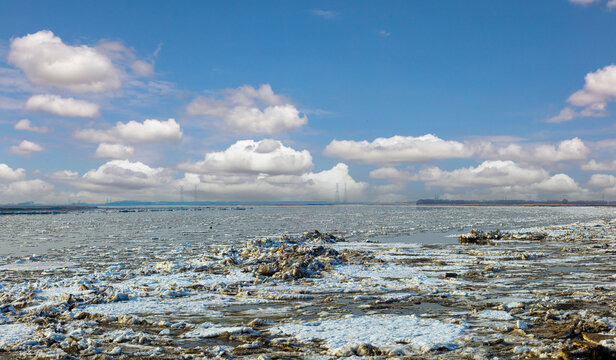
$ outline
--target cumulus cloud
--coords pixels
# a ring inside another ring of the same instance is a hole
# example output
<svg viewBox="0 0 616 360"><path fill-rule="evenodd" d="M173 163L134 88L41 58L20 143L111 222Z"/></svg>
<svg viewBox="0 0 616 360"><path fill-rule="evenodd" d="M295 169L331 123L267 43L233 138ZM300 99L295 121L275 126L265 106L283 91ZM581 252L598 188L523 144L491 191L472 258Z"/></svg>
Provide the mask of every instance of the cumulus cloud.
<svg viewBox="0 0 616 360"><path fill-rule="evenodd" d="M587 183L587 187L600 189L603 194L613 195L611 196L616 195L616 177L612 175L604 174L593 174Z"/></svg>
<svg viewBox="0 0 616 360"><path fill-rule="evenodd" d="M368 184L356 181L350 176L348 166L340 163L330 169L319 172L309 171L299 174L282 174L253 172L233 173L223 171L203 173L186 172L182 179L173 179L173 169L155 168L140 162L132 162L125 160L112 160L81 175L69 170L53 172L49 178L72 186L80 190L78 198L93 201L101 201L111 196L118 199L155 200L180 200L181 188L185 189L187 198L196 193L199 200L285 201L335 201L336 187L339 187L341 200L346 187L348 201L357 201L366 200L366 192Z"/></svg>
<svg viewBox="0 0 616 360"><path fill-rule="evenodd" d="M172 174L168 169L162 168L153 168L141 162L131 162L127 160L111 160L96 169L89 170L82 176L70 171L58 172L54 173L51 177L57 180L66 182L76 187L93 193L104 194L120 194L128 196L142 194L154 188L159 188L165 185L170 185L173 181ZM165 193L149 193L149 199L164 197Z"/></svg>
<svg viewBox="0 0 616 360"><path fill-rule="evenodd" d="M558 122L569 121L576 117L605 116L606 103L612 101L616 98L616 65L609 65L594 72L588 73L585 77L585 82L584 87L571 95L566 101L573 106L581 108L580 112L568 107L562 110L559 115L548 119L548 122Z"/></svg>
<svg viewBox="0 0 616 360"><path fill-rule="evenodd" d="M24 179L26 174L25 170L22 168L14 169L10 168L7 164L1 163L0 164L0 182L15 181Z"/></svg>
<svg viewBox="0 0 616 360"><path fill-rule="evenodd" d="M481 141L463 142L441 139L431 134L418 137L395 136L388 138L378 138L371 142L365 141L333 140L326 148L323 154L361 163L381 164L418 163L443 159L466 158L474 157L501 160L512 160L530 163L546 163L562 161L574 161L585 160L591 151L580 138L575 138L562 141L556 145L536 143L503 143L488 141Z"/></svg>
<svg viewBox="0 0 616 360"><path fill-rule="evenodd" d="M612 175L602 174L593 174L588 182L588 187L600 188L615 187L616 185L616 177Z"/></svg>
<svg viewBox="0 0 616 360"><path fill-rule="evenodd" d="M26 36L14 38L11 42L8 58L9 63L22 69L30 81L34 84L44 86L51 86L80 93L87 92L100 92L117 89L121 84L121 72L113 64L110 58L94 48L85 45L75 46L67 45L58 37L48 30L43 30Z"/></svg>
<svg viewBox="0 0 616 360"><path fill-rule="evenodd" d="M17 181L6 184L0 184L0 193L2 201L31 201L38 202L44 194L47 194L53 190L54 186L51 184L39 179L35 179L33 180L25 180Z"/></svg>
<svg viewBox="0 0 616 360"><path fill-rule="evenodd" d="M420 180L425 182L429 186L436 186L448 188L480 186L503 186L526 185L540 182L548 178L548 174L546 170L539 168L523 167L512 161L485 161L477 167L462 168L451 171L443 170L437 167L430 167L421 169L418 176Z"/></svg>
<svg viewBox="0 0 616 360"><path fill-rule="evenodd" d="M308 199L312 198L318 200L331 201L332 197L335 201L335 190L339 189L342 201L346 190L348 201L354 201L361 200L368 185L354 180L349 174L349 166L343 163L339 163L331 169L315 173L309 173L302 175L302 180L304 180L309 190Z"/></svg>
<svg viewBox="0 0 616 360"><path fill-rule="evenodd" d="M543 192L559 194L572 193L581 191L579 186L571 177L566 174L559 173L561 174L556 174L538 183L532 184L529 189L540 191L538 192Z"/></svg>
<svg viewBox="0 0 616 360"><path fill-rule="evenodd" d="M569 175L561 173L552 175L544 169L531 166L523 166L512 161L486 161L475 167L462 168L448 171L435 167L424 168L418 173L419 180L424 181L427 187L441 187L448 191L444 198L455 199L500 199L505 196L511 199L531 199L559 197L564 194L576 198L584 198L588 195L588 191L580 187Z"/></svg>
<svg viewBox="0 0 616 360"><path fill-rule="evenodd" d="M418 137L406 136L395 136L388 138L378 138L371 142L365 141L339 140L333 140L325 149L324 154L328 156L336 157L351 161L373 164L391 164L409 162L413 163L424 162L441 159L454 158L463 158L473 156L473 150L461 143L456 141L447 141L430 134L422 136Z"/></svg>
<svg viewBox="0 0 616 360"><path fill-rule="evenodd" d="M134 148L130 146L120 144L100 143L94 155L96 157L102 158L123 159L127 159L131 158L134 154Z"/></svg>
<svg viewBox="0 0 616 360"><path fill-rule="evenodd" d="M131 162L127 160L112 160L100 166L98 169L89 171L83 175L83 179L87 182L94 185L106 186L111 185L126 188L140 188L156 186L170 181L170 177L166 173L165 168L153 168L141 162Z"/></svg>
<svg viewBox="0 0 616 360"><path fill-rule="evenodd" d="M587 163L582 165L580 169L587 171L616 171L616 160L613 160L609 162L597 162L595 159L591 160Z"/></svg>
<svg viewBox="0 0 616 360"><path fill-rule="evenodd" d="M587 158L591 151L582 140L576 137L576 138L561 141L558 145L544 144L519 144L515 143L502 146L491 143L483 144L478 152L479 156L493 159L506 160L512 160L530 163L547 163L563 161L579 161Z"/></svg>
<svg viewBox="0 0 616 360"><path fill-rule="evenodd" d="M28 99L25 105L25 109L29 111L40 112L61 116L83 118L93 118L99 116L99 105L87 101L79 100L72 98L63 98L57 95L47 94L40 94L32 96Z"/></svg>
<svg viewBox="0 0 616 360"><path fill-rule="evenodd" d="M224 90L222 99L203 97L198 97L187 105L186 112L192 116L200 115L210 119L220 119L225 130L234 133L267 134L279 133L299 128L307 123L307 117L301 114L297 108L285 97L274 93L269 84L265 84L257 89L250 86L243 86L236 89Z"/></svg>
<svg viewBox="0 0 616 360"><path fill-rule="evenodd" d="M189 189L195 189L201 198L216 200L272 201L319 201L332 202L336 200L336 191L338 187L340 200L343 199L345 187L348 201L362 201L366 199L366 191L369 186L365 183L355 181L349 174L347 164L339 163L330 169L319 172L310 172L299 175L238 174L197 174L188 172L179 183Z"/></svg>
<svg viewBox="0 0 616 360"><path fill-rule="evenodd" d="M609 0L607 4L607 7L611 9L615 7L616 7L616 0Z"/></svg>
<svg viewBox="0 0 616 360"><path fill-rule="evenodd" d="M28 119L22 119L15 123L14 128L17 130L28 131L38 133L46 133L50 131L50 129L46 127L40 127L32 125L31 121Z"/></svg>
<svg viewBox="0 0 616 360"><path fill-rule="evenodd" d="M9 150L11 153L22 156L29 157L35 152L39 152L44 151L44 148L38 144L27 140L23 140L19 145L10 147Z"/></svg>
<svg viewBox="0 0 616 360"><path fill-rule="evenodd" d="M177 166L186 172L184 177L178 183L198 193L201 198L220 200L283 201L334 201L338 187L340 201L344 196L344 188L350 201L366 200L366 192L368 184L356 181L350 176L348 166L340 163L328 170L317 172L311 171L313 166L311 154L305 150L299 151L285 145L277 140L265 139L260 141L250 140L240 140L230 146L225 151L207 153L203 161L197 162L187 162Z"/></svg>
<svg viewBox="0 0 616 360"><path fill-rule="evenodd" d="M182 132L179 124L173 118L166 121L161 121L154 119L147 119L140 123L134 120L127 123L118 122L114 127L108 130L87 129L78 131L73 135L77 138L85 141L97 143L131 143L135 144L142 143L171 142L178 142L182 137Z"/></svg>
<svg viewBox="0 0 616 360"><path fill-rule="evenodd" d="M196 173L235 173L242 174L251 173L256 174L263 173L272 175L291 174L301 174L310 171L313 165L310 153L306 150L298 151L283 145L279 140L265 139L260 141L248 140L240 140L224 151L207 153L204 160L194 163L187 162L180 165L181 169Z"/></svg>

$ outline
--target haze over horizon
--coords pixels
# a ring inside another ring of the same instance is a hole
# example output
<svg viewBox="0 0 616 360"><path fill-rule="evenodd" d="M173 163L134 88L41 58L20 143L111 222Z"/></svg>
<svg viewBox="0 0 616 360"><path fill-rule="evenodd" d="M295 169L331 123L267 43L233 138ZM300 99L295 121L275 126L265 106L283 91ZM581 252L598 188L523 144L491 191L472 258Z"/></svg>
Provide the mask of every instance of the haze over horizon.
<svg viewBox="0 0 616 360"><path fill-rule="evenodd" d="M445 199L616 200L616 105L616 47L610 46L616 33L616 0L492 1L435 2L405 1L210 2L110 1L102 3L25 1L0 3L0 204L26 202L62 204L74 202L97 203L126 200L149 201L180 201L182 194L186 201L305 201L402 202L437 196Z"/></svg>

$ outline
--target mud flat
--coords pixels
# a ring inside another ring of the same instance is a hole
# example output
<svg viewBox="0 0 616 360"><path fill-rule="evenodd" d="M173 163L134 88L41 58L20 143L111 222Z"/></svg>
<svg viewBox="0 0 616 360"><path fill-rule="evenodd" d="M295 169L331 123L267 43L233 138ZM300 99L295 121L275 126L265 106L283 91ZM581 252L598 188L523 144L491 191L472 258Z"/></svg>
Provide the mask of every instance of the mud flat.
<svg viewBox="0 0 616 360"><path fill-rule="evenodd" d="M342 357L468 359L517 359L521 358L584 359L614 358L616 349L616 221L601 220L589 223L469 234L463 244L417 244L348 242L336 236L315 231L299 236L286 236L255 239L238 246L215 245L207 251L191 252L182 245L157 244L157 239L136 248L85 247L37 256L4 258L0 266L0 358L99 359L163 358L318 359ZM489 241L473 241L485 235Z"/></svg>

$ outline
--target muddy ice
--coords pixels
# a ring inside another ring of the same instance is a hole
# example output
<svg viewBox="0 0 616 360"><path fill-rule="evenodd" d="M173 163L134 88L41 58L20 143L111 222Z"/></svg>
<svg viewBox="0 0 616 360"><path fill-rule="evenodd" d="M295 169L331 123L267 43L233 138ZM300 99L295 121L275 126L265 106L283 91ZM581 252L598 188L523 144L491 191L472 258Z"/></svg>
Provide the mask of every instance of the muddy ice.
<svg viewBox="0 0 616 360"><path fill-rule="evenodd" d="M218 245L201 252L183 251L181 243L172 248L157 246L120 250L103 246L78 252L69 251L40 256L6 257L0 267L0 358L99 359L155 358L320 359L336 357L511 359L525 358L582 359L614 358L615 354L616 320L616 222L602 220L589 223L511 230L496 236L492 228L486 241L466 241L474 236L481 238L482 232L475 231L458 244L413 244L346 241L337 235L313 231L303 235L257 238L236 246ZM98 266L97 258L115 259Z"/></svg>

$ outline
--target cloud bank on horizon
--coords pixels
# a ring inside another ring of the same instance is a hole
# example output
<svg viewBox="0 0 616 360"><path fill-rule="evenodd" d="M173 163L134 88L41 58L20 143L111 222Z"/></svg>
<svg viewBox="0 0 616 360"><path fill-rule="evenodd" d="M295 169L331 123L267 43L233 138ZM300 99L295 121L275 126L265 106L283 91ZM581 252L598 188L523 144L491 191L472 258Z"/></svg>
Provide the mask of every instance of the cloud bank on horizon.
<svg viewBox="0 0 616 360"><path fill-rule="evenodd" d="M604 63L573 71L563 65L562 71L570 74L565 86L554 87L544 103L525 106L521 99L514 99L522 109L509 112L485 103L489 116L480 122L481 103L471 109L462 102L450 110L426 104L420 115L424 105L410 96L438 85L443 107L447 108L449 88L453 97L467 96L464 91L455 93L456 80L436 78L415 86L406 67L417 66L420 72L437 71L418 60L385 60L396 71L395 78L408 76L395 86L370 79L372 58L355 58L352 72L332 58L313 69L306 56L277 52L249 57L231 57L210 69L190 64L176 52L179 45L161 41L150 54L126 40L109 40L116 35L94 36L74 31L45 29L16 34L5 28L12 35L0 40L0 128L4 129L0 138L0 204L27 202L44 203L105 202L111 200L186 201L410 201L436 195L452 199L531 199L616 200L616 130L610 108L616 100L616 53L606 54ZM318 31L338 31L353 15L340 10L308 8L297 14ZM397 23L381 23L360 35L394 53L406 46L395 41L405 31ZM616 1L571 0L555 5L564 11L597 12L613 21ZM285 35L277 34L251 41L263 46ZM324 52L359 52L336 43ZM317 44L304 39L302 45L311 52L330 43ZM431 111L446 115L444 120L423 121ZM493 97L492 91L476 88L480 96ZM222 50L239 51L228 44L219 44ZM471 65L475 55L461 53ZM275 61L271 71L258 70ZM360 84L340 85L358 79ZM388 92L387 97L377 97L380 91ZM321 71L329 71L327 76L314 75ZM213 57L218 48L208 48ZM483 81L478 76L469 83ZM339 41L347 35L335 35Z"/></svg>

